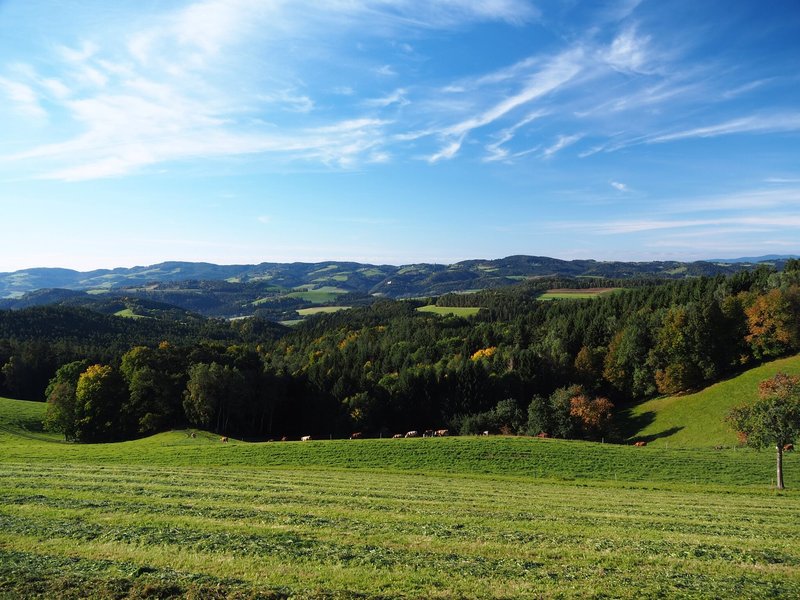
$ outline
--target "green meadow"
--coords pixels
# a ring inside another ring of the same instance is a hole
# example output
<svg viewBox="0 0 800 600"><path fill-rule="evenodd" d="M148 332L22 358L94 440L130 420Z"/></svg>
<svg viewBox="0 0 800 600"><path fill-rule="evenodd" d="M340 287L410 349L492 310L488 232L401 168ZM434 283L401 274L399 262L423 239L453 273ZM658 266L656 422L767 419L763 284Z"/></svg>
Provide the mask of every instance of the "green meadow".
<svg viewBox="0 0 800 600"><path fill-rule="evenodd" d="M304 317L324 313L330 313L337 312L341 310L346 310L352 308L348 306L323 306L319 307L313 307L296 310L298 314Z"/></svg>
<svg viewBox="0 0 800 600"><path fill-rule="evenodd" d="M286 297L295 298L299 298L305 301L317 304L329 303L335 301L338 296L347 293L347 290L331 286L324 286L314 289L306 289L286 294Z"/></svg>
<svg viewBox="0 0 800 600"><path fill-rule="evenodd" d="M747 371L733 378L715 384L696 393L656 398L633 407L629 412L629 420L635 425L629 433L632 439L645 440L651 445L667 447L710 448L717 446L736 447L738 437L723 420L733 406L757 399L759 382L772 377L779 372L800 376L800 355L770 362Z"/></svg>
<svg viewBox="0 0 800 600"><path fill-rule="evenodd" d="M623 288L589 288L585 289L555 289L547 290L536 299L546 301L550 300L573 299L592 299L601 296L619 292Z"/></svg>
<svg viewBox="0 0 800 600"><path fill-rule="evenodd" d="M476 315L480 309L479 307L443 307L435 305L425 305L416 309L420 312L424 312L437 314L442 316L451 315L467 317Z"/></svg>
<svg viewBox="0 0 800 600"><path fill-rule="evenodd" d="M0 598L652 598L787 598L800 596L800 492L800 463L787 455L787 493L770 489L772 454L739 450L673 449L510 437L331 440L225 444L208 432L175 431L131 442L90 445L69 444L41 432L42 404L0 398Z"/></svg>

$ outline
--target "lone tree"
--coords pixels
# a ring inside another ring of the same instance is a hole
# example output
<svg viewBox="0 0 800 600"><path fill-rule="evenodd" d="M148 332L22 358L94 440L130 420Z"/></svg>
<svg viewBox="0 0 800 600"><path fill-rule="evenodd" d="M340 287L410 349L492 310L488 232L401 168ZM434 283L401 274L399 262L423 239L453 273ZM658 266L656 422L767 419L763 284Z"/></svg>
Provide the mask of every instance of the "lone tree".
<svg viewBox="0 0 800 600"><path fill-rule="evenodd" d="M775 444L777 455L777 489L784 489L783 470L783 453L786 446L793 443L800 433L800 377L778 373L773 378L762 381L759 386L759 398L755 403L742 405L733 408L725 419L743 436L747 445L759 449Z"/></svg>

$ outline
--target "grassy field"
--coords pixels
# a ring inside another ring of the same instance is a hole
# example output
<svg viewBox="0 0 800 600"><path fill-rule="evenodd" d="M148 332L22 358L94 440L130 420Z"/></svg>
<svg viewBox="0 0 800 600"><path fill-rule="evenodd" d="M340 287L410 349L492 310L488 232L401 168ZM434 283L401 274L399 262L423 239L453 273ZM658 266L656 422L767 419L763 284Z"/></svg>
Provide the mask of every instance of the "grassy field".
<svg viewBox="0 0 800 600"><path fill-rule="evenodd" d="M725 416L733 406L757 399L759 382L773 376L779 371L800 376L800 355L767 363L733 378L713 385L697 393L688 395L657 398L636 406L630 412L630 421L640 424L628 432L632 439L645 440L650 444L669 447L706 448L717 446L733 447L737 442L737 438L724 421Z"/></svg>
<svg viewBox="0 0 800 600"><path fill-rule="evenodd" d="M800 493L769 490L771 455L745 451L674 450L506 437L249 443L220 444L216 435L173 432L131 442L88 446L60 443L38 431L43 405L0 398L0 598L485 598L798 597L800 590ZM799 462L787 456L787 486L800 486Z"/></svg>
<svg viewBox="0 0 800 600"><path fill-rule="evenodd" d="M130 308L126 308L121 310L114 313L114 315L126 318L138 319L147 318L146 316L137 314Z"/></svg>
<svg viewBox="0 0 800 600"><path fill-rule="evenodd" d="M323 313L330 313L337 312L341 310L346 310L352 308L348 306L323 306L321 307L315 307L300 309L297 310L297 313L302 316L308 316Z"/></svg>
<svg viewBox="0 0 800 600"><path fill-rule="evenodd" d="M592 299L600 296L618 292L624 288L596 288L568 289L549 289L536 299L545 301L563 299Z"/></svg>
<svg viewBox="0 0 800 600"><path fill-rule="evenodd" d="M480 308L478 307L442 307L434 305L429 305L417 308L418 311L436 314L443 316L448 315L453 315L465 317L473 316L479 312Z"/></svg>
<svg viewBox="0 0 800 600"><path fill-rule="evenodd" d="M328 303L334 301L339 295L347 293L347 290L331 286L323 286L314 290L296 291L285 295L288 297L295 298L299 298L312 303L319 304Z"/></svg>

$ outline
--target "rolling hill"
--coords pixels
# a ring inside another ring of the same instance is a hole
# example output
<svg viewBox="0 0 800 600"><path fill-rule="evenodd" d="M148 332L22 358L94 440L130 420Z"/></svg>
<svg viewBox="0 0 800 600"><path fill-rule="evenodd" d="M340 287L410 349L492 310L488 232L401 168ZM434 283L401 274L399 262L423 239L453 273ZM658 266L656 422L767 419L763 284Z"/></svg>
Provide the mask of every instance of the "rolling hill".
<svg viewBox="0 0 800 600"><path fill-rule="evenodd" d="M627 432L630 440L646 440L649 445L664 446L671 448L708 448L717 446L732 447L737 444L737 435L724 423L724 417L733 406L753 400L757 397L759 382L781 372L800 376L800 355L773 361L751 369L737 376L710 386L696 393L656 398L633 407L628 414L630 426Z"/></svg>
<svg viewBox="0 0 800 600"><path fill-rule="evenodd" d="M785 261L780 258L768 263L657 262L608 262L589 260L567 261L545 257L512 256L495 260L469 260L447 265L426 263L398 266L329 261L318 263L262 263L258 265L217 265L206 263L169 262L150 266L85 272L39 268L0 274L0 310L55 304L79 306L106 313L109 305L129 302L133 298L162 305L162 312L172 309L226 318L256 315L275 321L298 319L297 310L323 305L353 306L369 302L374 298L419 298L496 288L553 277L570 278L585 282L591 279L620 280L635 278L675 279L733 273L754 268L763 263L781 269Z"/></svg>

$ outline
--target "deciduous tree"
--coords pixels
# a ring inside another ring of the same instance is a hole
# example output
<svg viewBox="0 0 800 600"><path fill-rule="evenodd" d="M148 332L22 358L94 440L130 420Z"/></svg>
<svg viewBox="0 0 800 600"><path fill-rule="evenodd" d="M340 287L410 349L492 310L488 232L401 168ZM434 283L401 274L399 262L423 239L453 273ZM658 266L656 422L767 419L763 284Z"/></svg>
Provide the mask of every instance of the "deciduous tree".
<svg viewBox="0 0 800 600"><path fill-rule="evenodd" d="M754 403L737 406L731 410L727 417L728 422L744 437L748 446L760 449L774 445L776 449L776 465L777 471L776 482L778 489L784 489L783 468L783 452L786 445L793 444L800 433L800 377L779 373L770 379L762 381L759 387L759 399Z"/></svg>

